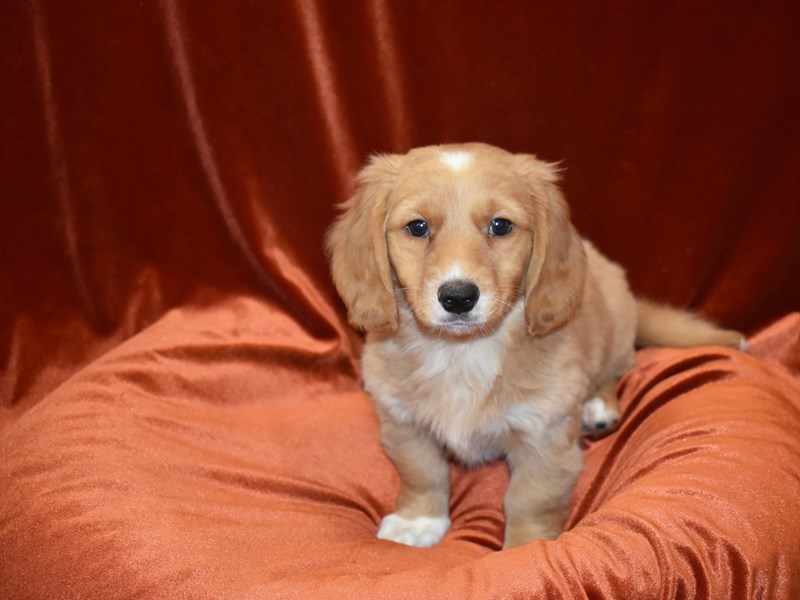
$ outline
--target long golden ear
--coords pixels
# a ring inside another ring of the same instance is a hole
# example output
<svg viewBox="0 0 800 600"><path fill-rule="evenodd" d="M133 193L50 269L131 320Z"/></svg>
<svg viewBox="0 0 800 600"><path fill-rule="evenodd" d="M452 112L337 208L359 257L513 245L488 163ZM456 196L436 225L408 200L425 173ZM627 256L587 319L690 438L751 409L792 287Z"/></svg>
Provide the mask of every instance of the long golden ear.
<svg viewBox="0 0 800 600"><path fill-rule="evenodd" d="M582 240L571 223L569 208L557 184L559 179L557 168L532 156L521 156L521 171L527 183L533 201L535 220L532 254L526 278L526 295L525 316L529 334L536 336L545 335L562 325L573 315L582 301L586 272L587 259Z"/></svg>
<svg viewBox="0 0 800 600"><path fill-rule="evenodd" d="M349 321L356 327L368 331L395 331L398 325L398 316L385 236L385 225L388 199L393 179L399 169L400 157L395 155L372 157L369 165L363 168L356 178L356 190L353 196L341 205L343 212L328 232L326 243L334 283L348 310Z"/></svg>

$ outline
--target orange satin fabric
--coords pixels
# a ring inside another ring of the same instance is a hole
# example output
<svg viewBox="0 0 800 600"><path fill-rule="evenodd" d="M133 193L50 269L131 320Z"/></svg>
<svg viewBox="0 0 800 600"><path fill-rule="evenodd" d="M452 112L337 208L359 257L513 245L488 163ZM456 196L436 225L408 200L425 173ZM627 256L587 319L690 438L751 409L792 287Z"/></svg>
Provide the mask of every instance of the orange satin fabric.
<svg viewBox="0 0 800 600"><path fill-rule="evenodd" d="M798 486L800 323L790 312L800 307L800 203L796 202L800 156L800 56L795 3L610 7L595 3L463 2L193 2L161 0L128 3L15 0L0 4L0 512L0 597L250 597L255 596L448 597L798 597ZM636 293L700 310L727 325L753 332L781 318L758 337L749 356L728 350L646 350L622 385L625 419L617 433L587 444L587 468L575 493L569 532L557 540L499 553L506 472L500 463L469 472L454 467L453 529L441 546L422 551L374 541L377 522L392 506L398 480L377 442L377 424L368 398L358 390L360 338L349 328L328 276L322 237L367 155L431 143L473 140L564 161L564 187L580 231L627 268Z"/></svg>
<svg viewBox="0 0 800 600"><path fill-rule="evenodd" d="M800 372L762 355L777 350L800 361L800 314L786 319L755 340L751 355L725 349L642 351L636 368L622 383L623 425L612 435L587 444L586 469L576 489L567 532L554 542L540 542L499 553L503 529L502 498L508 476L501 462L471 471L453 468L452 529L441 544L425 551L376 540L377 523L392 508L398 485L397 474L379 446L377 421L368 398L345 376L341 347L334 341L313 341L289 319L276 319L273 307L251 299L231 298L208 308L178 309L96 361L25 414L1 437L3 501L0 505L2 590L5 597L319 597L440 597L477 598L522 596L676 598L794 598L800 591L797 573L800 481Z"/></svg>

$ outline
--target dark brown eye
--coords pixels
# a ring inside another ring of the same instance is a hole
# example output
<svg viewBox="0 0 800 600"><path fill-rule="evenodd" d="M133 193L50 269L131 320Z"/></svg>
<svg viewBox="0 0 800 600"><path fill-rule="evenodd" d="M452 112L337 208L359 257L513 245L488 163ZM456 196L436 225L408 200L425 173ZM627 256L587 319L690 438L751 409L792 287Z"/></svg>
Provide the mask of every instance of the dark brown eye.
<svg viewBox="0 0 800 600"><path fill-rule="evenodd" d="M503 236L508 235L511 231L513 227L512 223L506 219L501 218L497 218L492 220L489 226L489 234L493 236Z"/></svg>
<svg viewBox="0 0 800 600"><path fill-rule="evenodd" d="M425 237L429 235L429 229L428 225L425 221L421 220L416 220L411 222L406 225L406 230L414 237Z"/></svg>

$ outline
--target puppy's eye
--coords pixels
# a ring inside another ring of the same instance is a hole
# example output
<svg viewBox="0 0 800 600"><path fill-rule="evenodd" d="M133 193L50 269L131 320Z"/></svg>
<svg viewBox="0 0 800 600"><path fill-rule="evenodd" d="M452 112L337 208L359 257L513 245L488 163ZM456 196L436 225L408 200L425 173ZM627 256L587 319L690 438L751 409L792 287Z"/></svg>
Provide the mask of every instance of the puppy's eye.
<svg viewBox="0 0 800 600"><path fill-rule="evenodd" d="M414 237L426 237L429 233L429 229L428 225L425 221L421 220L416 220L411 222L406 225L406 230Z"/></svg>
<svg viewBox="0 0 800 600"><path fill-rule="evenodd" d="M506 219L501 218L497 218L492 220L489 226L489 234L493 236L503 236L508 235L511 231L513 227L512 223Z"/></svg>

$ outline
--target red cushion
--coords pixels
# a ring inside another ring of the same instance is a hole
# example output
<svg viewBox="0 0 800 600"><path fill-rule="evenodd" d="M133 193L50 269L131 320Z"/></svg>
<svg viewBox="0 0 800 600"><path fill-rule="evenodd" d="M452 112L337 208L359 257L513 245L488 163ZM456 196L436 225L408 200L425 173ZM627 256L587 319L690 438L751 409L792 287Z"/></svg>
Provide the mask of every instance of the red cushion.
<svg viewBox="0 0 800 600"><path fill-rule="evenodd" d="M641 351L636 369L622 381L623 423L611 436L587 442L586 469L575 492L567 531L555 542L538 542L499 553L503 528L502 499L508 476L501 462L470 471L453 468L452 528L440 546L422 550L374 539L379 518L391 511L398 484L396 473L379 446L377 424L369 398L348 378L337 377L346 354L335 340L316 341L264 303L240 296L204 309L178 309L73 377L8 428L0 441L0 591L2 597L123 596L255 597L338 595L342 597L476 597L549 594L619 597L800 597L797 573L800 532L800 398L797 366L800 359L800 315L790 316L756 338L749 354L722 348ZM303 368L312 361L331 368Z"/></svg>

